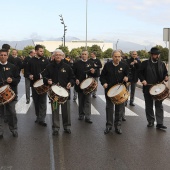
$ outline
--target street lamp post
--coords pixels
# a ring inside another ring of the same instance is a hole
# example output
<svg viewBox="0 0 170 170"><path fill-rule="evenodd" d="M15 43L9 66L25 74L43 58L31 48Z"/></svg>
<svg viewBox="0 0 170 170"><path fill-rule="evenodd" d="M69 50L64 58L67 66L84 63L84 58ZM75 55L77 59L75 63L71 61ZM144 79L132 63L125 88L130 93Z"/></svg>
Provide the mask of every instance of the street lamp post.
<svg viewBox="0 0 170 170"><path fill-rule="evenodd" d="M86 51L87 49L87 8L88 0L86 0Z"/></svg>
<svg viewBox="0 0 170 170"><path fill-rule="evenodd" d="M64 33L63 37L64 43L64 48L65 46L65 37L67 29L65 28L67 27L64 22L64 20L62 16L63 15L58 15L60 16L61 24L65 25L64 26Z"/></svg>
<svg viewBox="0 0 170 170"><path fill-rule="evenodd" d="M117 51L117 47L119 40L119 38L116 43L116 49Z"/></svg>

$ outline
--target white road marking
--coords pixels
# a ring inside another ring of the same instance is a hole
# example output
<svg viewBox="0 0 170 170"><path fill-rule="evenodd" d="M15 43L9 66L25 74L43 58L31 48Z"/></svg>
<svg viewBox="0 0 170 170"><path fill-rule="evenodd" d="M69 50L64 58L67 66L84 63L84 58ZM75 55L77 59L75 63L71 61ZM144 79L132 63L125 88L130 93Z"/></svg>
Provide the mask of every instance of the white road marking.
<svg viewBox="0 0 170 170"><path fill-rule="evenodd" d="M125 115L128 116L139 116L137 114L126 107L125 108ZM105 102L106 102L105 95L97 95Z"/></svg>
<svg viewBox="0 0 170 170"><path fill-rule="evenodd" d="M28 104L26 104L26 95L24 94L16 104L15 107L17 115L18 114L27 114L27 112L32 102L32 98L30 98L30 103Z"/></svg>
<svg viewBox="0 0 170 170"><path fill-rule="evenodd" d="M91 114L94 115L100 115L100 114L91 103ZM76 99L76 102L78 106L78 99Z"/></svg>
<svg viewBox="0 0 170 170"><path fill-rule="evenodd" d="M165 99L163 102L164 105L170 106L170 100L169 99Z"/></svg>
<svg viewBox="0 0 170 170"><path fill-rule="evenodd" d="M145 109L145 104L144 100L141 99L137 97L135 97L134 103L138 105L144 109ZM170 117L170 113L165 111L164 112L164 117ZM155 113L155 108L153 108L154 110Z"/></svg>

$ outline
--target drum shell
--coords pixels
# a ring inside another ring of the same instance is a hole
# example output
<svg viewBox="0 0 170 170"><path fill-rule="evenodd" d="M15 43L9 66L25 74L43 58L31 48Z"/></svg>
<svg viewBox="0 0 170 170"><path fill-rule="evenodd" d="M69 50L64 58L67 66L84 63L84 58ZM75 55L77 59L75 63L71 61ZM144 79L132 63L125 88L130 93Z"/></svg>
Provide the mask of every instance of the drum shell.
<svg viewBox="0 0 170 170"><path fill-rule="evenodd" d="M12 101L15 97L15 93L14 92L9 85L4 85L7 86L0 94L0 105L3 105L8 103ZM0 88L4 87L5 86L1 86Z"/></svg>
<svg viewBox="0 0 170 170"><path fill-rule="evenodd" d="M66 97L61 96L57 94L50 88L49 92L48 90L48 95L50 99L54 102L56 102L57 100L58 104L64 104L67 100L69 96L69 95Z"/></svg>
<svg viewBox="0 0 170 170"><path fill-rule="evenodd" d="M151 86L149 90L149 92L153 99L156 100L161 101L165 99L169 96L169 91L168 87L166 87L167 86L163 83L165 86L165 88L164 91L159 94L154 94L156 95L151 94L151 92L150 92L153 87L156 86L156 85ZM156 84L158 85L160 84Z"/></svg>
<svg viewBox="0 0 170 170"><path fill-rule="evenodd" d="M44 85L44 84L37 87L35 87L35 84L39 82L41 79L37 80L33 85L34 89L36 90L37 94L41 95L48 92L50 88L50 86L46 85Z"/></svg>
<svg viewBox="0 0 170 170"><path fill-rule="evenodd" d="M111 99L112 103L114 103L116 105L124 103L127 99L128 101L129 94L128 90L126 88L123 84L118 84L118 88L119 86L123 86L123 87L122 91L118 94L114 96L111 96L111 97L108 95L111 90L117 86L117 85L112 86L107 93L107 96Z"/></svg>
<svg viewBox="0 0 170 170"><path fill-rule="evenodd" d="M81 90L82 89L84 94L86 95L93 92L93 91L97 88L98 84L97 82L94 78L89 78L92 79L92 80L91 84L87 87L83 89L82 87L81 89L82 84L85 83L86 80L88 79L90 79L88 78L84 80L83 80L81 84L80 85Z"/></svg>

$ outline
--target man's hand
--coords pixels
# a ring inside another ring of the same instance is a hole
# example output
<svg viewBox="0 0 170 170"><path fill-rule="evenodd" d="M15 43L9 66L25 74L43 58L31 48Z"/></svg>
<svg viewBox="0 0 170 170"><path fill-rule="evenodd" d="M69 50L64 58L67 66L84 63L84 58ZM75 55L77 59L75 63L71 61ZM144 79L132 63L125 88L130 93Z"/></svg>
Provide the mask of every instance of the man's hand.
<svg viewBox="0 0 170 170"><path fill-rule="evenodd" d="M128 77L125 76L123 80L124 82L128 82Z"/></svg>
<svg viewBox="0 0 170 170"><path fill-rule="evenodd" d="M76 84L79 85L80 83L78 79L76 79Z"/></svg>
<svg viewBox="0 0 170 170"><path fill-rule="evenodd" d="M7 83L12 83L12 78L8 77L7 79Z"/></svg>
<svg viewBox="0 0 170 170"><path fill-rule="evenodd" d="M71 83L70 82L68 83L66 88L69 89L71 88Z"/></svg>
<svg viewBox="0 0 170 170"><path fill-rule="evenodd" d="M146 80L145 80L141 82L145 87L147 84Z"/></svg>
<svg viewBox="0 0 170 170"><path fill-rule="evenodd" d="M48 84L51 85L52 85L52 79L48 79Z"/></svg>
<svg viewBox="0 0 170 170"><path fill-rule="evenodd" d="M91 68L90 71L93 75L95 71L95 69Z"/></svg>
<svg viewBox="0 0 170 170"><path fill-rule="evenodd" d="M30 80L33 80L33 75L29 75Z"/></svg>
<svg viewBox="0 0 170 170"><path fill-rule="evenodd" d="M106 82L103 86L104 90L105 89L109 86L108 85Z"/></svg>
<svg viewBox="0 0 170 170"><path fill-rule="evenodd" d="M165 77L164 81L168 81L168 76L165 76Z"/></svg>

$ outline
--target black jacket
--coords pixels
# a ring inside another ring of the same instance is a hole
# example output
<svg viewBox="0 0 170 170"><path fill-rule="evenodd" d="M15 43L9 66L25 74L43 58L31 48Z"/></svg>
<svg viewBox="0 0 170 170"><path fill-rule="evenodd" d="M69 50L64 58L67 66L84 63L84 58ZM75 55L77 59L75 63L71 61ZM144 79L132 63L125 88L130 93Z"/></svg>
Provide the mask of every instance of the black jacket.
<svg viewBox="0 0 170 170"><path fill-rule="evenodd" d="M15 65L14 65L9 62L4 66L0 64L0 86L2 86L8 84L9 84L12 89L15 90L14 86L15 87L16 87L20 81L21 78L17 69ZM8 77L12 78L12 83L7 83L6 81Z"/></svg>
<svg viewBox="0 0 170 170"><path fill-rule="evenodd" d="M100 76L100 68L102 68L102 65L100 60L96 58L97 59L94 59L90 58L89 60L93 62L94 68L96 71L96 72L95 76L98 77Z"/></svg>
<svg viewBox="0 0 170 170"><path fill-rule="evenodd" d="M43 78L45 84L48 85L48 79L52 79L52 81L54 84L58 84L63 87L66 88L67 84L70 82L73 87L75 83L75 77L73 71L70 66L62 61L58 64L54 61L48 65L43 74L44 78L44 80Z"/></svg>
<svg viewBox="0 0 170 170"><path fill-rule="evenodd" d="M129 79L128 70L128 66L122 62L120 62L118 66L114 66L112 61L109 62L105 64L100 76L100 81L102 85L102 86L106 83L108 84L108 88L104 90L106 91L104 92L106 92L113 86L119 83L123 83L123 79L126 75Z"/></svg>
<svg viewBox="0 0 170 170"><path fill-rule="evenodd" d="M30 55L29 57L28 55L27 58L26 56L23 62L24 73L24 77L28 78L29 77L28 72L28 63L31 59Z"/></svg>
<svg viewBox="0 0 170 170"><path fill-rule="evenodd" d="M151 85L154 85L158 83L160 83L164 80L167 75L168 77L168 72L166 67L164 63L162 61L158 60L158 62L154 64L154 62L153 64L150 58L149 60L147 60L143 61L139 70L139 78L141 82L145 80L146 80L149 85L150 83L150 85L144 86L143 87L143 92L149 92L149 87L150 89Z"/></svg>
<svg viewBox="0 0 170 170"><path fill-rule="evenodd" d="M74 75L75 73L75 78L79 80L80 82L80 84L78 85L75 84L75 90L78 92L82 92L81 88L80 90L80 85L82 81L89 77L96 77L97 75L96 71L93 75L90 71L91 68L94 68L94 63L90 60L88 60L85 62L81 60L78 60L78 61L74 63L73 67Z"/></svg>
<svg viewBox="0 0 170 170"><path fill-rule="evenodd" d="M14 57L10 55L8 59L8 63L9 62L15 65L17 68L20 74L21 69L23 68L23 64L21 59L18 57L14 58Z"/></svg>
<svg viewBox="0 0 170 170"><path fill-rule="evenodd" d="M134 59L132 56L130 59L127 59L127 62L130 70L129 71L131 74L131 82L136 82L134 83L138 82L138 78L139 70L141 63L142 62L138 59ZM133 65L130 65L130 63L134 61L135 60L138 62Z"/></svg>
<svg viewBox="0 0 170 170"><path fill-rule="evenodd" d="M42 57L38 59L37 57L33 57L28 63L28 78L29 76L29 75L33 75L33 80L31 80L31 86L33 86L33 85L36 81L40 79L40 75L44 76L43 75L43 71L44 72L46 68L49 63L48 59L44 57Z"/></svg>

